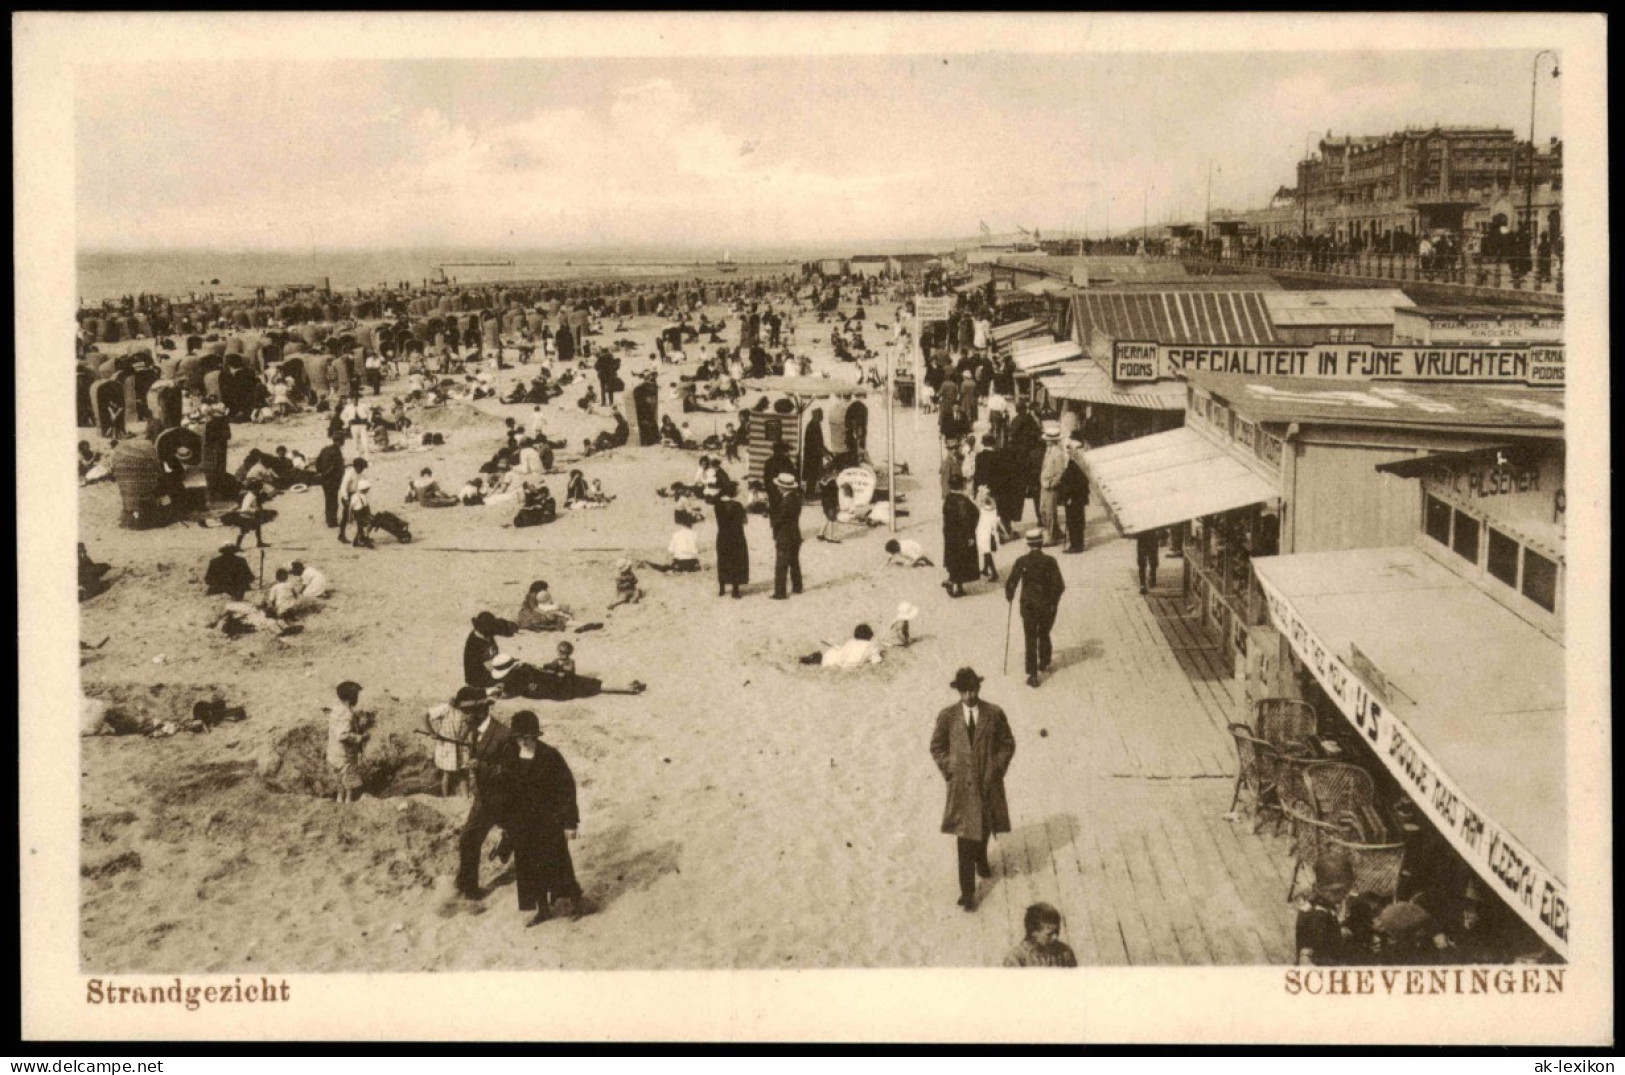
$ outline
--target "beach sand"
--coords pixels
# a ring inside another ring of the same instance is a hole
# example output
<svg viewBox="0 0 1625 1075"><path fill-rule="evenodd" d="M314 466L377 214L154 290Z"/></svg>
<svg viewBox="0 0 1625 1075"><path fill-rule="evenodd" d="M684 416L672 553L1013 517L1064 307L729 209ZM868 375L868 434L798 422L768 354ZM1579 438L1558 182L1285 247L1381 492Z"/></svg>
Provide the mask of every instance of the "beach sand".
<svg viewBox="0 0 1625 1075"><path fill-rule="evenodd" d="M697 453L629 447L578 464L618 499L606 510L567 513L541 529L511 529L512 506L426 510L400 503L409 477L428 464L444 484L460 483L500 445L503 415L534 429L534 407L484 401L418 413L419 429L444 432L445 447L372 455L373 505L408 517L417 540L364 552L338 543L323 523L320 489L276 498L265 574L298 557L328 573L335 593L284 643L256 633L233 641L205 628L217 599L204 598L201 573L226 531L179 525L144 533L117 528L118 490L108 483L81 490L81 541L120 574L112 589L82 606L82 638L95 645L81 671L85 692L152 714L181 711L214 689L249 716L203 735L82 739L82 967L93 972L287 972L565 968L871 967L994 964L1019 935L968 927L956 905L951 840L938 832L944 791L927 749L935 712L955 699L946 682L966 662L988 675L987 697L1009 704L1021 680L997 674L1006 604L993 595L950 602L935 570L885 567L885 530L850 526L841 545L811 539L821 521L813 504L804 515L806 595L770 602L772 549L766 518L750 516L751 583L741 601L716 596L710 520L700 526L703 574L680 577L640 570L645 602L607 612L619 555L663 560L673 505L653 490L693 476ZM583 827L573 850L578 875L598 913L525 928L508 870L484 863L485 901L471 904L452 895L456 835L467 801L426 794L365 799L350 806L264 788L255 764L291 728L321 726L336 682L354 678L379 716L375 745L393 736L420 752L423 711L454 693L470 617L485 608L511 618L531 580L541 578L598 633L521 635L502 644L523 659L548 660L561 637L575 642L578 667L612 684L640 678L648 693L563 703L499 702L499 720L526 706L539 710L546 740L562 751L577 776ZM940 554L934 417L898 411L899 456L914 472L899 482L912 512L900 531ZM921 607L916 644L871 669L845 672L800 666L796 656L847 637L860 620L882 631L902 599ZM325 415L306 415L278 425L233 427L232 462L251 447L320 448ZM579 382L541 412L548 435L575 444L610 421L578 411ZM660 321L646 316L595 340L638 340L627 370L643 367ZM829 327L801 315L797 346L830 370ZM871 402L870 450L883 467L884 417ZM893 308L869 306L871 348ZM709 434L713 415L686 415L696 437ZM548 483L562 500L563 474Z"/></svg>

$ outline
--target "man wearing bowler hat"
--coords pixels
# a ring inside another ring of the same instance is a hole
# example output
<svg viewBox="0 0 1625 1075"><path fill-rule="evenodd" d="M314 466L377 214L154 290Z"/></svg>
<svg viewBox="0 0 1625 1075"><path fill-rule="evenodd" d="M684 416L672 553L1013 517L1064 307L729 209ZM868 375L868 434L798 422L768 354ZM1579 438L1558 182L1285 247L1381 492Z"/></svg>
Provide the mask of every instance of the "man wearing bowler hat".
<svg viewBox="0 0 1625 1075"><path fill-rule="evenodd" d="M468 769L473 787L473 801L458 840L459 862L455 885L458 895L470 899L480 899L484 894L479 886L479 855L488 834L506 815L509 808L512 748L509 730L491 717L491 699L479 687L465 686L458 690L452 705L463 713L468 726Z"/></svg>
<svg viewBox="0 0 1625 1075"><path fill-rule="evenodd" d="M956 837L960 906L966 913L976 909L976 878L992 876L986 848L991 834L1011 831L1003 779L1015 752L1015 742L1003 710L979 698L981 679L969 666L959 669L949 686L958 691L961 700L939 712L930 745L932 757L948 786L941 831Z"/></svg>
<svg viewBox="0 0 1625 1075"><path fill-rule="evenodd" d="M1052 658L1051 634L1065 583L1056 560L1043 551L1045 530L1037 528L1027 531L1026 539L1030 550L1013 564L1005 584L1007 601L1014 601L1018 585L1021 591L1020 609L1024 628L1026 683L1035 689L1040 683L1039 674L1049 669Z"/></svg>

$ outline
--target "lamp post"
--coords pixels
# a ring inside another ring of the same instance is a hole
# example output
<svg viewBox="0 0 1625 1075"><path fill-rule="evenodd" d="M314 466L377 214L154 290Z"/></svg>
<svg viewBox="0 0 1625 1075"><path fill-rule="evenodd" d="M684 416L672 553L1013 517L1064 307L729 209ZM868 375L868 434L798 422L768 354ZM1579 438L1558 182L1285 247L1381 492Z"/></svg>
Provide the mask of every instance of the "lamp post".
<svg viewBox="0 0 1625 1075"><path fill-rule="evenodd" d="M1302 219L1301 236L1306 239L1308 231L1309 148L1309 138L1315 132L1309 131L1305 133L1303 160L1304 162L1301 178L1299 194L1302 205Z"/></svg>
<svg viewBox="0 0 1625 1075"><path fill-rule="evenodd" d="M1526 176L1526 195L1525 220L1529 229L1530 257L1534 257L1538 226L1533 216L1532 206L1535 156L1535 142L1534 138L1535 120L1536 92L1538 84L1538 70L1542 57L1551 57L1553 62L1551 75L1555 80L1560 73L1556 54L1550 50L1540 50L1536 55L1532 64L1531 79L1530 141L1529 161Z"/></svg>

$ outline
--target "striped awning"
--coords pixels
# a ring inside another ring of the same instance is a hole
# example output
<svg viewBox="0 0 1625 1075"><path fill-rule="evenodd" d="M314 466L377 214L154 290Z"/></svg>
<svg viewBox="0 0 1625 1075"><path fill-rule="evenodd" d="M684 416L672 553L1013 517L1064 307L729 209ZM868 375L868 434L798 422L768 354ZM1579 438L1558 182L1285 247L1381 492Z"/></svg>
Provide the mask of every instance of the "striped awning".
<svg viewBox="0 0 1625 1075"><path fill-rule="evenodd" d="M1012 356L1017 373L1031 374L1040 369L1058 364L1066 360L1079 357L1082 353L1081 349L1074 341L1062 341L1034 347L1017 352Z"/></svg>
<svg viewBox="0 0 1625 1075"><path fill-rule="evenodd" d="M1116 340L1151 341L1167 344L1221 343L1232 344L1270 343L1280 341L1259 291L1199 291L1113 292L1091 291L1074 294L1072 311L1079 338L1088 340L1092 346Z"/></svg>
<svg viewBox="0 0 1625 1075"><path fill-rule="evenodd" d="M1127 536L1277 498L1278 488L1198 432L1184 427L1083 452L1081 459L1085 469L1118 528Z"/></svg>
<svg viewBox="0 0 1625 1075"><path fill-rule="evenodd" d="M1088 360L1063 364L1060 368L1044 372L1040 384L1052 398L1152 410L1181 411L1185 408L1187 393L1183 382L1172 381L1137 384L1118 384L1096 363Z"/></svg>

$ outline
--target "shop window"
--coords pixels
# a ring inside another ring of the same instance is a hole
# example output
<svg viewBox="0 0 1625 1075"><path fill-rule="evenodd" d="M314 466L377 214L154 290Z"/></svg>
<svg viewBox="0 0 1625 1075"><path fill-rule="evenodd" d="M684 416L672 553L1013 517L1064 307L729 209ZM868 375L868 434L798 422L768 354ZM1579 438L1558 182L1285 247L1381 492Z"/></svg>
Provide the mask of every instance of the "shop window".
<svg viewBox="0 0 1625 1075"><path fill-rule="evenodd" d="M1451 547L1461 557L1474 564L1478 563L1480 524L1478 520L1457 510L1454 514L1454 524Z"/></svg>
<svg viewBox="0 0 1625 1075"><path fill-rule="evenodd" d="M1492 527L1488 532L1487 568L1489 574L1510 587L1516 588L1520 546L1516 541Z"/></svg>
<svg viewBox="0 0 1625 1075"><path fill-rule="evenodd" d="M1523 563L1524 567L1522 593L1547 611L1555 611L1558 569L1555 562L1525 547Z"/></svg>
<svg viewBox="0 0 1625 1075"><path fill-rule="evenodd" d="M1433 496L1426 496L1424 528L1426 534L1442 545L1449 545L1451 508Z"/></svg>

